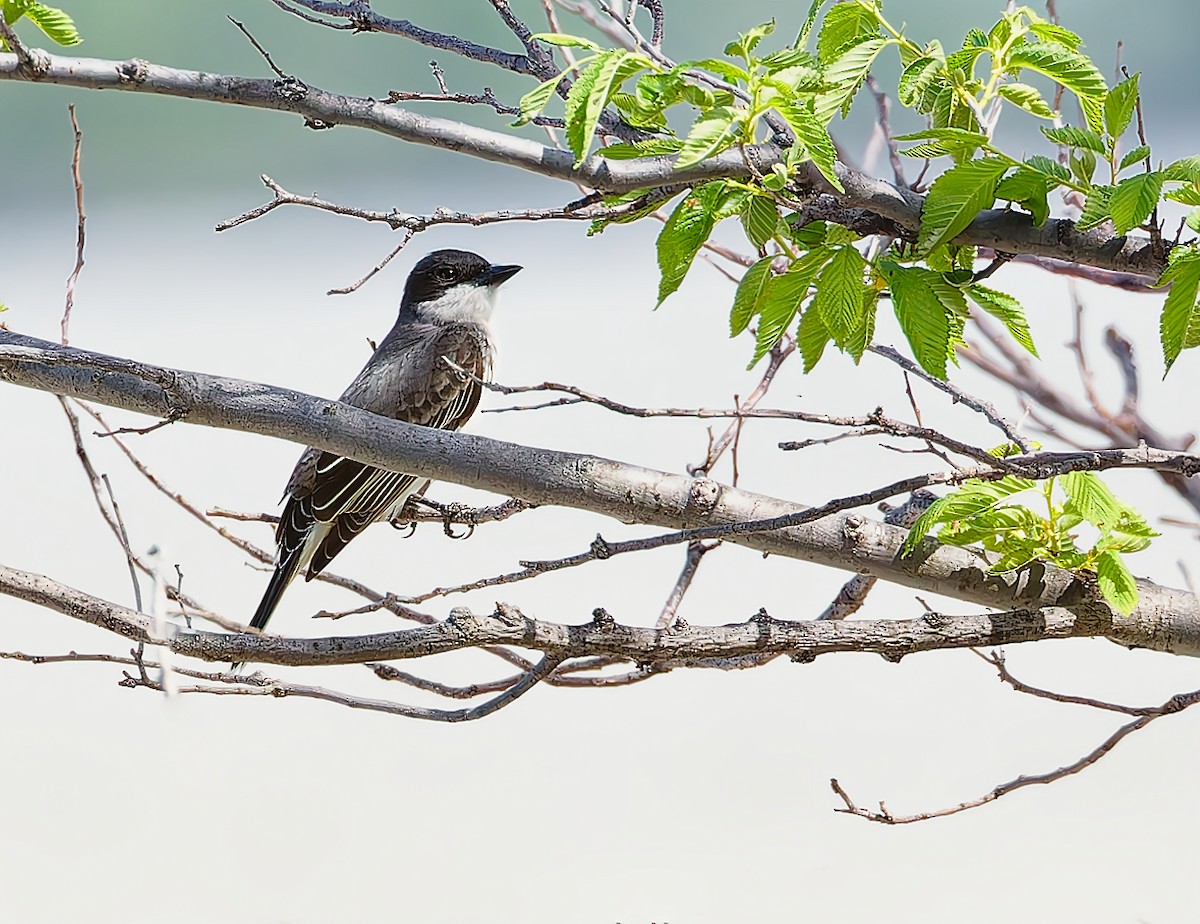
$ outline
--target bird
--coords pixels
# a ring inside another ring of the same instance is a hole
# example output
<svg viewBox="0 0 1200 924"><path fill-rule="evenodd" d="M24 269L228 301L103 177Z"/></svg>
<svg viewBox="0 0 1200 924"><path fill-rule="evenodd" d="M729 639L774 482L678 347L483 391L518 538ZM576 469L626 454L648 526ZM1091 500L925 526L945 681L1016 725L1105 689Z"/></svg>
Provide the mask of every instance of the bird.
<svg viewBox="0 0 1200 924"><path fill-rule="evenodd" d="M490 379L494 350L489 324L500 286L523 268L515 264L492 264L476 253L445 248L430 253L415 264L407 279L395 324L339 399L346 404L398 420L446 430L459 430L475 412L485 383ZM249 625L263 631L290 583L303 570L306 581L316 577L364 528L378 521L395 521L411 496L422 494L429 482L413 475L389 471L311 447L304 450L287 483L277 530L275 569Z"/></svg>

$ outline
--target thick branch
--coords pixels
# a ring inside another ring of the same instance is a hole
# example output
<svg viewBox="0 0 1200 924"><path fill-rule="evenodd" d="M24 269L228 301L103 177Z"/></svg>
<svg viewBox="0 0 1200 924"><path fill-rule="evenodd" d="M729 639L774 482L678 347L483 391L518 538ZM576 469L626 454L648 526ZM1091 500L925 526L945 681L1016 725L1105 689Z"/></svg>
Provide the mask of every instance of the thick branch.
<svg viewBox="0 0 1200 924"><path fill-rule="evenodd" d="M298 113L311 124L356 126L411 142L434 146L614 193L649 187L694 184L721 177L752 178L782 161L783 151L766 143L743 151L732 149L684 169L675 170L673 157L656 157L611 162L594 155L575 168L573 153L521 137L471 126L457 121L421 115L375 100L329 93L296 80L257 79L175 69L135 59L126 62L39 54L44 67L27 68L15 54L0 54L0 80L28 80L92 89L116 89L197 99ZM1013 253L1060 259L1096 268L1157 278L1165 266L1165 255L1156 253L1148 238L1117 236L1103 227L1080 233L1069 219L1053 219L1035 228L1028 215L994 208L981 213L955 241ZM894 233L911 235L918 226L923 199L919 194L839 165L838 174L846 193L834 196L827 182L808 163L794 191L815 214L826 210L843 215L858 209L887 220Z"/></svg>
<svg viewBox="0 0 1200 924"><path fill-rule="evenodd" d="M518 445L472 435L424 428L385 418L334 401L257 383L159 367L66 347L0 329L0 380L192 424L251 432L313 446L377 466L518 497L533 503L585 509L627 521L685 529L747 523L801 513L803 505L726 486L707 478L690 478L594 456ZM862 573L999 610L1037 610L1062 605L1111 624L1101 633L1125 645L1200 656L1200 604L1193 595L1140 580L1138 606L1128 618L1109 609L1090 581L1049 564L1036 563L1018 572L991 574L981 553L926 540L915 554L902 560L897 554L907 532L852 512L803 525L729 536L730 541L761 551ZM1070 454L1072 467L1103 469L1151 459L1157 449ZM1195 458L1162 453L1162 463L1194 465Z"/></svg>
<svg viewBox="0 0 1200 924"><path fill-rule="evenodd" d="M797 661L809 662L822 654L846 651L873 652L895 661L909 654L932 650L1010 644L1047 639L1104 635L1105 621L1079 616L1060 608L1039 613L1015 612L953 617L932 613L915 620L781 622L761 613L745 623L712 627L649 628L620 625L601 610L589 624L572 626L536 620L501 604L493 614L476 614L464 609L453 610L447 620L431 625L368 635L303 639L216 633L172 627L168 647L177 654L217 662L252 661L296 666L340 664L420 658L464 649L503 644L538 650L555 662L574 657L601 656L671 667L701 666L706 659L789 653ZM138 642L151 642L149 617L34 574L0 565L0 592L98 626Z"/></svg>

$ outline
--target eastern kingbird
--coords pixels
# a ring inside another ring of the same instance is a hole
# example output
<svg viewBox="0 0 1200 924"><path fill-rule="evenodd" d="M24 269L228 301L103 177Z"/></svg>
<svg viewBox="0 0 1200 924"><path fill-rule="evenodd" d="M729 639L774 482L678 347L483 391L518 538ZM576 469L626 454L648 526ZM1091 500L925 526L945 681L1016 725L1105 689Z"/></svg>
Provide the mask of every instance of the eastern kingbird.
<svg viewBox="0 0 1200 924"><path fill-rule="evenodd" d="M438 250L418 261L407 279L397 321L340 399L347 404L398 420L446 430L459 430L478 408L483 382L490 378L493 353L488 323L500 285L522 269L516 265L492 265L476 254L457 250ZM263 630L288 585L303 568L306 581L320 573L347 544L373 522L398 518L408 499L428 485L416 476L387 471L310 447L302 453L285 490L286 501L277 529L276 568L250 625Z"/></svg>

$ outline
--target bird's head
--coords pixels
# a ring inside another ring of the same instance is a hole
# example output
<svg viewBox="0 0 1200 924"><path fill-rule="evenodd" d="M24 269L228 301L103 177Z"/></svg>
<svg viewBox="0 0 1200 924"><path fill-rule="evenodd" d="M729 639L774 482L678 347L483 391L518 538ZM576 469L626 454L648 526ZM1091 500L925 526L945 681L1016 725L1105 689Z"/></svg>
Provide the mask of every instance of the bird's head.
<svg viewBox="0 0 1200 924"><path fill-rule="evenodd" d="M423 258L415 265L408 278L401 307L410 310L418 320L434 323L457 321L487 322L495 305L499 286L523 268L517 265L494 265L475 253L458 250L447 249L433 252Z"/></svg>

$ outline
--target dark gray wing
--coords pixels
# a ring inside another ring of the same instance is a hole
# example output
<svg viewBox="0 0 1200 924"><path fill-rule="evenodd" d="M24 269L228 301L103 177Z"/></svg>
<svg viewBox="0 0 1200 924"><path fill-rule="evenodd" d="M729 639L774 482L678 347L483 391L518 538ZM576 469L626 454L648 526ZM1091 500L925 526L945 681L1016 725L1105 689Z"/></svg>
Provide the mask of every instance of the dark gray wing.
<svg viewBox="0 0 1200 924"><path fill-rule="evenodd" d="M442 429L459 430L474 413L491 370L491 350L484 330L473 323L426 328L421 335L406 341L388 339L342 396L344 402L396 419ZM300 551L314 523L330 523L330 530L314 551L305 577L312 579L363 529L385 516L414 489L415 476L383 470L329 453L310 449L301 458L288 485L289 496L277 532L281 560Z"/></svg>

